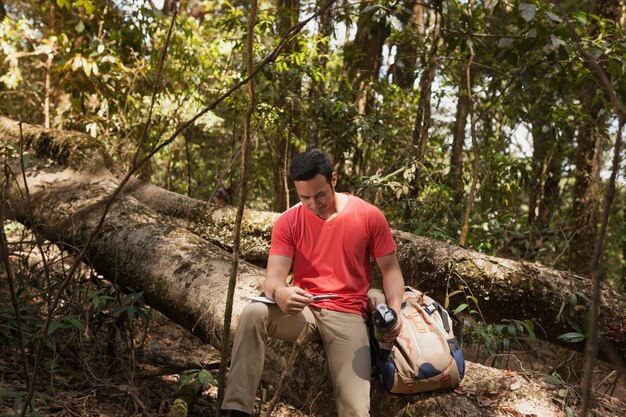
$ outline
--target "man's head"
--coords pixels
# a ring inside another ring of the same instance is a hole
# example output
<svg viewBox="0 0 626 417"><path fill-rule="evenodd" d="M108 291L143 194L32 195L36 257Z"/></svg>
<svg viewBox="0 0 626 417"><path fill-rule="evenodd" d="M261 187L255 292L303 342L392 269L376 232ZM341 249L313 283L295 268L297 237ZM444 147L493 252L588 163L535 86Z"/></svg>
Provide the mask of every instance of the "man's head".
<svg viewBox="0 0 626 417"><path fill-rule="evenodd" d="M316 149L311 149L294 156L290 170L290 175L293 181L300 200L305 207L319 217L326 219L336 212L335 197L336 174L333 172L329 157L324 153Z"/></svg>
<svg viewBox="0 0 626 417"><path fill-rule="evenodd" d="M315 148L311 148L304 152L295 155L292 161L290 172L291 179L294 181L304 181L312 179L318 174L324 176L329 184L332 182L333 172L330 160L327 154Z"/></svg>

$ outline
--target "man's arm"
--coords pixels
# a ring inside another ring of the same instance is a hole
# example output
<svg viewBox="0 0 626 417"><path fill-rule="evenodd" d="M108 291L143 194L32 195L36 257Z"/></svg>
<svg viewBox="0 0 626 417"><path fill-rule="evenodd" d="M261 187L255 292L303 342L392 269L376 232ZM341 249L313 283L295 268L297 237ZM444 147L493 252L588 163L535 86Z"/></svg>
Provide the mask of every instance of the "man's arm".
<svg viewBox="0 0 626 417"><path fill-rule="evenodd" d="M398 314L400 314L404 290L404 281L398 260L395 251L383 256L375 259L382 274L383 280L383 288L388 306L394 310ZM391 331L386 333L385 340L393 340L398 336L402 327L402 323L399 319L396 325Z"/></svg>
<svg viewBox="0 0 626 417"><path fill-rule="evenodd" d="M268 258L266 278L263 284L263 290L267 297L273 299L282 311L288 314L296 314L300 312L312 301L310 294L298 287L290 287L286 285L286 279L291 268L292 261L291 257L275 255L270 255Z"/></svg>

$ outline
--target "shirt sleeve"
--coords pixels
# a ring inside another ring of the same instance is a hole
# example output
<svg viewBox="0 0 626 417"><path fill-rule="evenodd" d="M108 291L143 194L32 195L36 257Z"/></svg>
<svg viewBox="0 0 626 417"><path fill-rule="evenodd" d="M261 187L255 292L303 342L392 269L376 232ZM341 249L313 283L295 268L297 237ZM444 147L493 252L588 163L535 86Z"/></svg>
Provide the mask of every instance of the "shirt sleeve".
<svg viewBox="0 0 626 417"><path fill-rule="evenodd" d="M277 220L272 230L271 243L269 255L275 255L293 257L295 254L295 246L292 232L289 212L284 212Z"/></svg>
<svg viewBox="0 0 626 417"><path fill-rule="evenodd" d="M369 219L370 235L370 252L374 258L378 258L395 251L397 247L396 243L391 233L391 230L383 213L378 208L374 207Z"/></svg>

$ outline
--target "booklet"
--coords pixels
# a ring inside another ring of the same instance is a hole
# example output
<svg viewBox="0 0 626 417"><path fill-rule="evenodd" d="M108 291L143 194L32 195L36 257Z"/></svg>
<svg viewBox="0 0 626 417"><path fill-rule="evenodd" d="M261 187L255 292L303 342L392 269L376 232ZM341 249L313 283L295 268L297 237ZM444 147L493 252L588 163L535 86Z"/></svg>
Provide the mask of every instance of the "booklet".
<svg viewBox="0 0 626 417"><path fill-rule="evenodd" d="M265 296L254 296L248 298L253 301L262 302L268 304L275 304L275 302L267 297ZM335 294L322 294L320 295L316 295L311 297L313 301L317 301L326 299L335 298L339 296Z"/></svg>

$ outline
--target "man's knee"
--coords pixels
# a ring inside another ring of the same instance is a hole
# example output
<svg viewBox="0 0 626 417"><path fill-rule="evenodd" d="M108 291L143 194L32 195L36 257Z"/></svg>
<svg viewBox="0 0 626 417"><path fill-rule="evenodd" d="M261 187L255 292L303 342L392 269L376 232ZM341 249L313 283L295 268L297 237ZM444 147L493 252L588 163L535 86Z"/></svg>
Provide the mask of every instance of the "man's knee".
<svg viewBox="0 0 626 417"><path fill-rule="evenodd" d="M268 312L268 308L266 304L258 302L254 302L247 305L242 312L239 319L239 329L255 330L256 331L263 330L267 327Z"/></svg>

